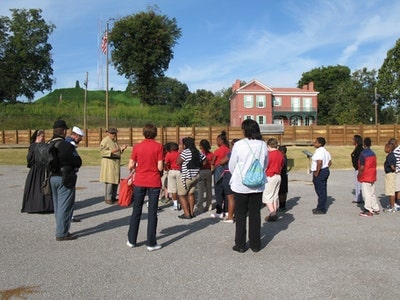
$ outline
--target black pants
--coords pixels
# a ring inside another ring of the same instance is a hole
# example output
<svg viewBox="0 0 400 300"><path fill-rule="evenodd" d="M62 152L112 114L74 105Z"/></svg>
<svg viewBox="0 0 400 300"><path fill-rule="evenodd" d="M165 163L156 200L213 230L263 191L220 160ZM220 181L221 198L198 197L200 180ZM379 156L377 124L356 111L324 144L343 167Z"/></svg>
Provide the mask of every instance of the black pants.
<svg viewBox="0 0 400 300"><path fill-rule="evenodd" d="M261 237L260 233L261 221L261 213L260 213L262 201L262 193L254 193L246 194L234 193L235 207L235 219L236 225L235 238L235 242L236 246L240 248L244 248L246 244L246 229L247 213L249 218L249 244L250 248L255 249L260 249L261 245Z"/></svg>

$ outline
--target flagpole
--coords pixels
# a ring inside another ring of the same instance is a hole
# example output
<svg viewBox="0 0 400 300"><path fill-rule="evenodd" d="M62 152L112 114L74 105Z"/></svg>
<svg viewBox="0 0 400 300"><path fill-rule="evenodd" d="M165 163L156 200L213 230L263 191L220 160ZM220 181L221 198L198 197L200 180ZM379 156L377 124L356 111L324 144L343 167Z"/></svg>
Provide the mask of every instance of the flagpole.
<svg viewBox="0 0 400 300"><path fill-rule="evenodd" d="M106 51L106 124L106 130L108 130L109 126L109 55L108 39L109 23L107 20L106 27Z"/></svg>

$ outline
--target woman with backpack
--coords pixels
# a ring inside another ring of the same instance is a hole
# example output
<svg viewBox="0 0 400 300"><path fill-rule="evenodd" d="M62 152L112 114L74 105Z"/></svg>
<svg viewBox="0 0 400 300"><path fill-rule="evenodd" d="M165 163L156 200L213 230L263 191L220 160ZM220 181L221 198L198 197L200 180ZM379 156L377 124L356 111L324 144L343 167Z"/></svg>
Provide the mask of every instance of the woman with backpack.
<svg viewBox="0 0 400 300"><path fill-rule="evenodd" d="M229 162L229 169L232 175L230 183L234 193L235 207L235 222L236 226L235 233L235 244L232 250L242 253L248 250L246 243L246 228L247 214L249 219L249 245L253 252L258 252L261 248L261 238L260 234L261 220L261 215L260 211L262 203L262 196L265 186L265 181L256 187L255 185L249 186L246 182L246 178L247 172L253 164L256 158L261 165L264 176L268 160L268 153L266 144L262 139L259 126L257 122L251 119L247 119L242 122L241 128L243 132L244 138L236 142L233 147Z"/></svg>

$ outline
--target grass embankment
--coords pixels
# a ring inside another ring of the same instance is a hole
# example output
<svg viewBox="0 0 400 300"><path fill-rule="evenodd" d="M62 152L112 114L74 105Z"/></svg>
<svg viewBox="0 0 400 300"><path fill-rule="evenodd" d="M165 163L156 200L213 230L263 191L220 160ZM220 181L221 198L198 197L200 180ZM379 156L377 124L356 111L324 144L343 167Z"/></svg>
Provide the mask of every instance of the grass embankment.
<svg viewBox="0 0 400 300"><path fill-rule="evenodd" d="M332 154L332 165L331 169L352 169L350 155L354 148L351 146L326 146L327 150ZM26 165L26 160L27 148L23 149L0 149L0 165ZM294 160L294 165L291 170L294 171L306 171L308 168L308 160L302 151L307 150L314 153L314 147L294 147L288 147L287 157ZM83 161L83 166L99 166L101 158L98 148L85 148L83 147L78 149ZM371 148L376 154L378 158L378 168L381 169L386 156L383 150L383 146L375 146ZM125 165L128 161L131 152L131 148L128 148L123 155L121 163Z"/></svg>

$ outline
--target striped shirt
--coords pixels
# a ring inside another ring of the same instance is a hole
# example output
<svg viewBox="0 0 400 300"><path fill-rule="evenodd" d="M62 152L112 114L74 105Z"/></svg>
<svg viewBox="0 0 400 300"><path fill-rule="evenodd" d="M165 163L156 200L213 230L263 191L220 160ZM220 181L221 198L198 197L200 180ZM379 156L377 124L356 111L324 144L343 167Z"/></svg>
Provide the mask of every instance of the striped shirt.
<svg viewBox="0 0 400 300"><path fill-rule="evenodd" d="M199 168L188 169L188 165L189 163L192 159L192 153L190 149L184 149L180 154L180 156L183 161L181 166L181 170L182 180L194 178L199 172L200 168L200 166L206 157L203 153L199 152L200 160L199 164Z"/></svg>

